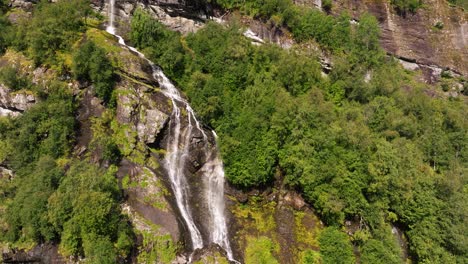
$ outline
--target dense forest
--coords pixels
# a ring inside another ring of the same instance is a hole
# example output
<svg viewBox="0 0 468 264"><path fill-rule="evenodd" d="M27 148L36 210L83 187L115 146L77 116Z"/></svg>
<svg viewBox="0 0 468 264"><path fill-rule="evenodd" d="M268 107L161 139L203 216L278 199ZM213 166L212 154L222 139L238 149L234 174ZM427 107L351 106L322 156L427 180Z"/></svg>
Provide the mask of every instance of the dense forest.
<svg viewBox="0 0 468 264"><path fill-rule="evenodd" d="M290 0L242 1L217 0L218 5L288 29L298 44L289 49L283 49L274 44L254 45L244 36L242 23L236 17L225 25L209 22L197 32L185 36L169 30L141 8L134 12L127 38L131 43L162 68L185 94L199 117L217 133L228 182L240 190L263 189L278 180L302 194L326 226L319 237L320 255L310 252L303 256L302 263L355 263L357 248L360 263L401 263L401 249L392 236L392 227L397 226L403 230L408 240L410 257L415 263L468 263L468 183L466 176L468 162L467 107L465 95L450 98L442 95L443 85L454 78L444 73L440 84L430 85L417 81L415 73L403 69L396 58L387 55L380 46L378 21L369 14L362 15L356 25L346 12L336 17L314 9L296 7ZM122 152L113 140L97 142L103 150L104 167L92 162L90 158L79 160L72 154L77 135L77 98L63 80L53 80L43 85L35 83L20 71L21 65L10 65L0 69L0 82L14 90L27 89L41 100L18 118L0 118L0 163L15 171L14 179L0 178L0 241L18 247L29 247L35 243L53 242L60 245L61 253L67 256L84 256L91 263L113 263L127 259L133 247L135 234L126 215L121 212L122 192L115 176ZM0 54L8 50L24 54L35 66L43 66L82 83L93 84L95 94L111 113L116 105L113 88L117 80L115 62L104 49L86 36L88 28L98 28L105 18L93 11L87 1L79 0L37 3L30 18L12 23L6 18L9 8L6 1L0 2ZM350 236L342 230L346 220L359 221L359 230ZM321 54L327 54L333 63L331 72L324 73L319 62ZM396 8L415 11L420 3L395 1Z"/></svg>
<svg viewBox="0 0 468 264"><path fill-rule="evenodd" d="M252 12L283 21L289 26L300 46L286 51L274 45L255 46L243 37L235 21L226 28L211 22L197 33L184 37L164 29L162 25L140 10L134 14L130 39L153 60L158 62L186 93L192 104L205 122L214 128L220 136L222 152L228 180L242 189L268 185L278 177L283 177L290 187L299 189L320 214L321 218L330 228L343 226L345 219L359 218L362 229L350 239L361 249L361 261L367 263L399 263L399 252L390 235L391 223L403 226L407 231L411 251L420 263L463 263L467 260L466 227L466 138L466 102L462 99L432 98L424 93L427 87L414 81L412 74L404 71L392 57L386 57L378 42L379 30L376 19L369 15L362 15L357 26L352 26L346 13L334 18L316 10L299 10L286 1L273 2L259 7L246 7ZM332 55L335 66L328 76L322 78L317 52L307 47L316 43ZM350 250L341 256L333 252L323 257L324 263L354 263L351 247L343 246L342 250ZM331 232L327 238L336 242L348 239Z"/></svg>

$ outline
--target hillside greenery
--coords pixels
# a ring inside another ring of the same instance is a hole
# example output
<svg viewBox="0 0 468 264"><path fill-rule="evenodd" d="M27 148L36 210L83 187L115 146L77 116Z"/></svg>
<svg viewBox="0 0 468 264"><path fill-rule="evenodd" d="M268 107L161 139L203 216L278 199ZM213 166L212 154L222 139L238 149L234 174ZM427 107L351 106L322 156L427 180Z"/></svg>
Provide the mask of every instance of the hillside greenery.
<svg viewBox="0 0 468 264"><path fill-rule="evenodd" d="M347 220L357 221L360 229L351 236L339 235L334 228L322 235L321 242L325 248L340 246L342 263L353 262L352 247L345 246L348 240L361 249L361 260L369 264L384 259L391 263L398 263L402 253L392 233L392 224L404 229L412 258L421 263L463 263L467 259L468 245L463 238L467 232L467 182L464 176L467 166L467 124L463 114L468 110L464 99L435 97L428 96L425 91L430 88L415 81L412 74L404 71L393 58L385 56L378 43L379 29L375 18L364 13L358 25L351 25L346 14L334 17L312 10L295 10L290 14L284 1L277 1L271 9L267 4L257 8L234 3L225 6L245 8L263 15L281 14L297 41L312 46L316 43L331 54L334 69L326 76L322 76L317 53L300 45L287 51L273 45L254 46L242 35L242 28L235 21L225 27L211 22L196 33L183 37L167 30L143 11L137 10L132 21L131 41L161 67L184 90L200 117L218 132L227 179L240 188L269 186L278 177L282 177L291 188L300 190L317 211L326 225L340 227ZM336 263L337 254L321 252L323 262Z"/></svg>
<svg viewBox="0 0 468 264"><path fill-rule="evenodd" d="M196 33L183 36L168 30L139 8L134 12L129 37L132 43L163 68L166 74L184 91L200 118L218 133L227 178L232 185L244 189L272 187L274 180L282 180L288 187L299 191L313 207L327 226L319 235L320 256L311 251L303 253L305 262L355 263L354 248L359 249L361 263L400 263L402 252L392 232L394 226L401 228L407 237L411 257L418 263L465 263L468 258L467 225L468 212L467 151L467 106L464 98L446 98L416 80L414 74L405 71L380 48L378 21L368 13L361 16L358 25L351 24L346 12L336 17L315 10L295 7L289 0L245 1L218 0L218 4L288 28L299 44L288 50L269 44L254 46L242 34L243 29L235 19L226 26L210 23ZM124 260L131 252L136 237L120 206L123 198L115 177L118 168L114 165L100 167L86 158L79 160L72 153L76 142L78 98L65 82L55 80L37 85L14 64L0 70L0 81L15 90L27 90L37 95L38 103L18 118L0 118L0 164L15 171L15 178L0 177L0 242L19 247L45 242L59 243L61 253L67 256L84 257L91 263L113 263ZM93 86L95 94L111 109L114 105L115 70L103 47L83 37L93 13L85 0L58 1L54 4L44 1L36 5L31 18L10 23L6 17L8 6L0 0L0 54L9 48L22 52L38 66L48 67L64 80L70 77ZM277 248L269 238L253 238L246 256L273 264ZM117 163L121 154L114 142L109 142L103 156L111 163ZM329 74L322 73L319 50L323 50L332 60L333 68ZM344 232L346 220L359 227L349 235ZM174 253L171 244L168 259Z"/></svg>
<svg viewBox="0 0 468 264"><path fill-rule="evenodd" d="M0 1L0 52L4 52L7 48L22 52L36 65L51 68L59 78L33 83L30 74L26 73L21 61L16 65L6 65L0 69L0 82L12 90L30 93L36 96L37 103L17 118L0 118L0 164L13 170L15 174L12 178L0 174L0 243L9 245L12 249L28 249L37 243L51 242L59 245L60 254L74 258L85 257L87 263L115 263L126 259L134 245L135 236L127 218L121 211L122 194L116 179L117 166L112 165L104 169L86 159L78 161L72 154L77 136L78 126L76 118L79 98L74 95L66 82L59 81L72 72L78 81L92 83L96 95L105 102L109 102L112 96L114 82L113 69L105 52L90 41L75 43L81 38L87 27L86 20L92 13L87 1L73 0L54 3L42 2L36 5L32 17L28 20L20 20L12 25L6 18L7 6Z"/></svg>

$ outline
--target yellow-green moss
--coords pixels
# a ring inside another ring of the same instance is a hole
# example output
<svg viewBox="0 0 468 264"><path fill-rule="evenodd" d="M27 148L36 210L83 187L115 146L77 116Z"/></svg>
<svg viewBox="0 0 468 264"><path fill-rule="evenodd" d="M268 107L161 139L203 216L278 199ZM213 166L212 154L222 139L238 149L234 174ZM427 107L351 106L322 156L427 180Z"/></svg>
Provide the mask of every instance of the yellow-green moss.
<svg viewBox="0 0 468 264"><path fill-rule="evenodd" d="M257 237L247 236L247 245L245 253L245 264L272 264L279 263L277 259L273 255L274 253L278 253L280 249L278 244L273 242L271 239L265 236Z"/></svg>
<svg viewBox="0 0 468 264"><path fill-rule="evenodd" d="M224 257L218 252L216 252L212 255L208 256L207 255L204 259L194 262L194 264L229 264L228 260Z"/></svg>
<svg viewBox="0 0 468 264"><path fill-rule="evenodd" d="M144 222L146 229L142 230L136 230L137 234L141 235L143 238L142 245L138 248L139 252L137 259L138 263L171 263L171 261L175 259L178 250L178 246L172 241L170 234L162 234L159 226L152 223L143 218L139 219L139 220Z"/></svg>
<svg viewBox="0 0 468 264"><path fill-rule="evenodd" d="M295 231L296 242L303 243L308 246L314 247L318 247L318 242L317 240L320 230L317 225L312 229L313 230L307 228L303 223L303 220L306 215L306 213L301 211L294 211ZM317 217L312 215L307 217L315 217L314 221L317 223L319 221Z"/></svg>
<svg viewBox="0 0 468 264"><path fill-rule="evenodd" d="M274 231L276 227L276 224L274 219L274 215L276 203L275 202L271 202L263 204L259 202L254 201L247 204L240 204L235 208L234 213L236 217L242 219L246 227L255 229L260 233L266 233Z"/></svg>

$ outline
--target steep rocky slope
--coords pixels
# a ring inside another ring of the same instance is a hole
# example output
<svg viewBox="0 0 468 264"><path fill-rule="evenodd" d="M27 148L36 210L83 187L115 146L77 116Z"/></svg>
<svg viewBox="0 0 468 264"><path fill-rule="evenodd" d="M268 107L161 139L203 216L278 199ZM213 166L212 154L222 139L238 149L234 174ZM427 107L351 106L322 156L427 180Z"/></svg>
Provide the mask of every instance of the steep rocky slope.
<svg viewBox="0 0 468 264"><path fill-rule="evenodd" d="M339 0L333 2L333 13L337 14L343 11L349 12L354 18L358 18L363 12L368 12L376 16L380 24L382 33L381 40L381 44L386 51L399 57L416 62L423 65L436 65L442 68L448 68L458 72L464 75L468 75L468 13L459 7L451 7L446 0L427 0L423 1L423 6L414 13L408 12L404 15L399 14L389 2L381 0L361 1L355 1Z"/></svg>

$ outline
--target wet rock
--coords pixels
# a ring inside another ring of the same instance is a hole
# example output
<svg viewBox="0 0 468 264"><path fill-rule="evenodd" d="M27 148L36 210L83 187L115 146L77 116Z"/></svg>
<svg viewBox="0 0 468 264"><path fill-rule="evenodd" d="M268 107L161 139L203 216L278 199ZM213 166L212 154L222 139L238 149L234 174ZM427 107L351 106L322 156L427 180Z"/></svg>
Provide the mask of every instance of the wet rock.
<svg viewBox="0 0 468 264"><path fill-rule="evenodd" d="M215 244L211 244L210 246L195 250L192 255L192 262L194 262L206 264L224 263L228 262L228 259L225 251L219 246Z"/></svg>
<svg viewBox="0 0 468 264"><path fill-rule="evenodd" d="M172 261L171 264L184 264L189 263L189 260L187 256L183 255L178 255L175 260Z"/></svg>
<svg viewBox="0 0 468 264"><path fill-rule="evenodd" d="M160 177L152 170L124 159L120 164L117 174L118 178L122 180L123 178L128 177L126 181L129 186L125 186L124 192L127 197L126 207L124 207L126 213L131 216L132 221L138 230L150 230L148 223L159 226L158 234L170 234L174 242L178 242L181 235L176 215L172 209L166 196L169 192L161 181Z"/></svg>
<svg viewBox="0 0 468 264"><path fill-rule="evenodd" d="M50 243L46 243L36 246L29 251L21 250L6 250L2 251L2 263L44 263L55 264L70 263L63 258L58 252L58 246Z"/></svg>

